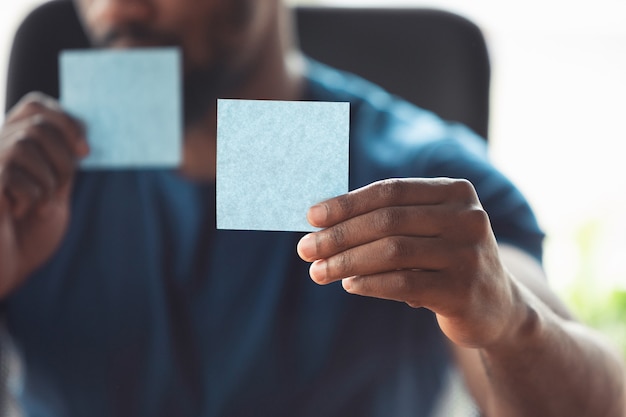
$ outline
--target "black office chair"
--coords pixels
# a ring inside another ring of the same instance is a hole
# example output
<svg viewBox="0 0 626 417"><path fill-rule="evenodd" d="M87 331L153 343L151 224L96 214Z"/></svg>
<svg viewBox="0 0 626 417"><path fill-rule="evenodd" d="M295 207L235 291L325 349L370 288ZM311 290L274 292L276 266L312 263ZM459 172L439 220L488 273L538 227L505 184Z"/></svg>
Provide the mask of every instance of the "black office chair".
<svg viewBox="0 0 626 417"><path fill-rule="evenodd" d="M486 43L480 28L464 17L442 10L416 8L348 8L308 7L297 9L297 19L302 49L310 56L335 67L355 73L422 107L433 111L445 119L464 123L486 139L488 133L489 111L490 65Z"/></svg>
<svg viewBox="0 0 626 417"><path fill-rule="evenodd" d="M311 57L335 67L353 72L420 106L434 111L445 119L464 123L486 139L488 134L490 67L487 49L483 35L477 26L461 16L440 10L412 8L408 9L301 7L295 10L302 49ZM78 20L72 2L68 0L53 0L38 7L28 15L16 33L10 58L7 83L6 108L11 108L25 93L36 90L58 97L58 80L57 57L61 49L88 48L88 42Z"/></svg>

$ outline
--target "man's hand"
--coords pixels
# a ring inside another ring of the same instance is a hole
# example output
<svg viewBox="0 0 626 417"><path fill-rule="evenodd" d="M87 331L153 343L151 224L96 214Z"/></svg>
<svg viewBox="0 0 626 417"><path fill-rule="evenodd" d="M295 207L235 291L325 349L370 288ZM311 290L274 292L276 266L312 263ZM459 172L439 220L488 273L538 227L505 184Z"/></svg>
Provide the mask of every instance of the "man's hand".
<svg viewBox="0 0 626 417"><path fill-rule="evenodd" d="M0 297L4 297L26 277L50 257L59 244L65 232L69 217L69 197L77 159L87 155L88 149L82 125L63 112L56 101L39 93L33 93L26 96L8 115L0 131Z"/></svg>
<svg viewBox="0 0 626 417"><path fill-rule="evenodd" d="M448 179L396 179L378 182L345 195L321 203L311 208L307 216L311 224L326 229L305 236L298 244L298 253L305 260L311 262L310 275L317 284L326 284L342 279L344 289L350 293L405 302L413 307L425 307L435 312L442 330L455 343L464 346L485 347L507 336L513 318L523 318L523 308L511 279L500 261L498 248L487 214L483 209L473 187L468 181Z"/></svg>

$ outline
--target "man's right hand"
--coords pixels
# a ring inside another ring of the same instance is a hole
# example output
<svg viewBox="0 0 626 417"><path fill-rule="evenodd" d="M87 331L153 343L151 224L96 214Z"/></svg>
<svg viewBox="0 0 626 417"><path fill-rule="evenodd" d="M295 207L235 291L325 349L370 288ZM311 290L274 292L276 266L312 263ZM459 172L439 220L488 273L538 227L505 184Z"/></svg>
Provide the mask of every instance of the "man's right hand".
<svg viewBox="0 0 626 417"><path fill-rule="evenodd" d="M63 238L69 219L69 198L78 159L87 155L89 151L82 125L63 111L56 100L39 93L31 93L23 98L9 113L0 131L0 298L4 297L17 287L26 277L45 262L55 251Z"/></svg>

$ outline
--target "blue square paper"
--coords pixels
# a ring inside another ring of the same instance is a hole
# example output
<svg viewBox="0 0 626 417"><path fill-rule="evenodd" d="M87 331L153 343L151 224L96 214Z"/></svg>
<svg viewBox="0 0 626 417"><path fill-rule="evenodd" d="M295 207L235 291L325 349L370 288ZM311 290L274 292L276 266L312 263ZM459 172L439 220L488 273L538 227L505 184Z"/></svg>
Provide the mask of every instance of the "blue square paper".
<svg viewBox="0 0 626 417"><path fill-rule="evenodd" d="M317 230L306 221L306 214L309 207L323 200L348 192L349 103L268 101L264 100L218 100L217 157L217 225L219 229L284 231L310 231Z"/></svg>
<svg viewBox="0 0 626 417"><path fill-rule="evenodd" d="M180 165L182 154L182 119L180 53L176 48L154 48L150 49L109 50L74 50L61 52L60 61L60 89L61 103L65 110L79 119L87 126L87 138L90 146L91 154L80 163L83 168L111 169L126 168L174 167Z"/></svg>

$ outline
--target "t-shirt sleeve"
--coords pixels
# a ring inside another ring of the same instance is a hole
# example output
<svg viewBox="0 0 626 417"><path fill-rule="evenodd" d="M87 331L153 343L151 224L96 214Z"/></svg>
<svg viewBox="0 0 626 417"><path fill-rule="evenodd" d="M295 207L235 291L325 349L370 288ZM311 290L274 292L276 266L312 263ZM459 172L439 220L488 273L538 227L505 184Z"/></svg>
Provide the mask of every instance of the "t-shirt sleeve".
<svg viewBox="0 0 626 417"><path fill-rule="evenodd" d="M383 178L400 177L447 177L468 179L474 185L482 204L489 216L495 235L499 242L517 246L541 262L544 235L528 202L515 185L490 163L485 141L463 125L446 122L432 112L422 109L390 95L383 90L360 78L335 71L313 63L310 74L316 78L309 83L309 98L322 101L351 101L350 188L354 189Z"/></svg>

